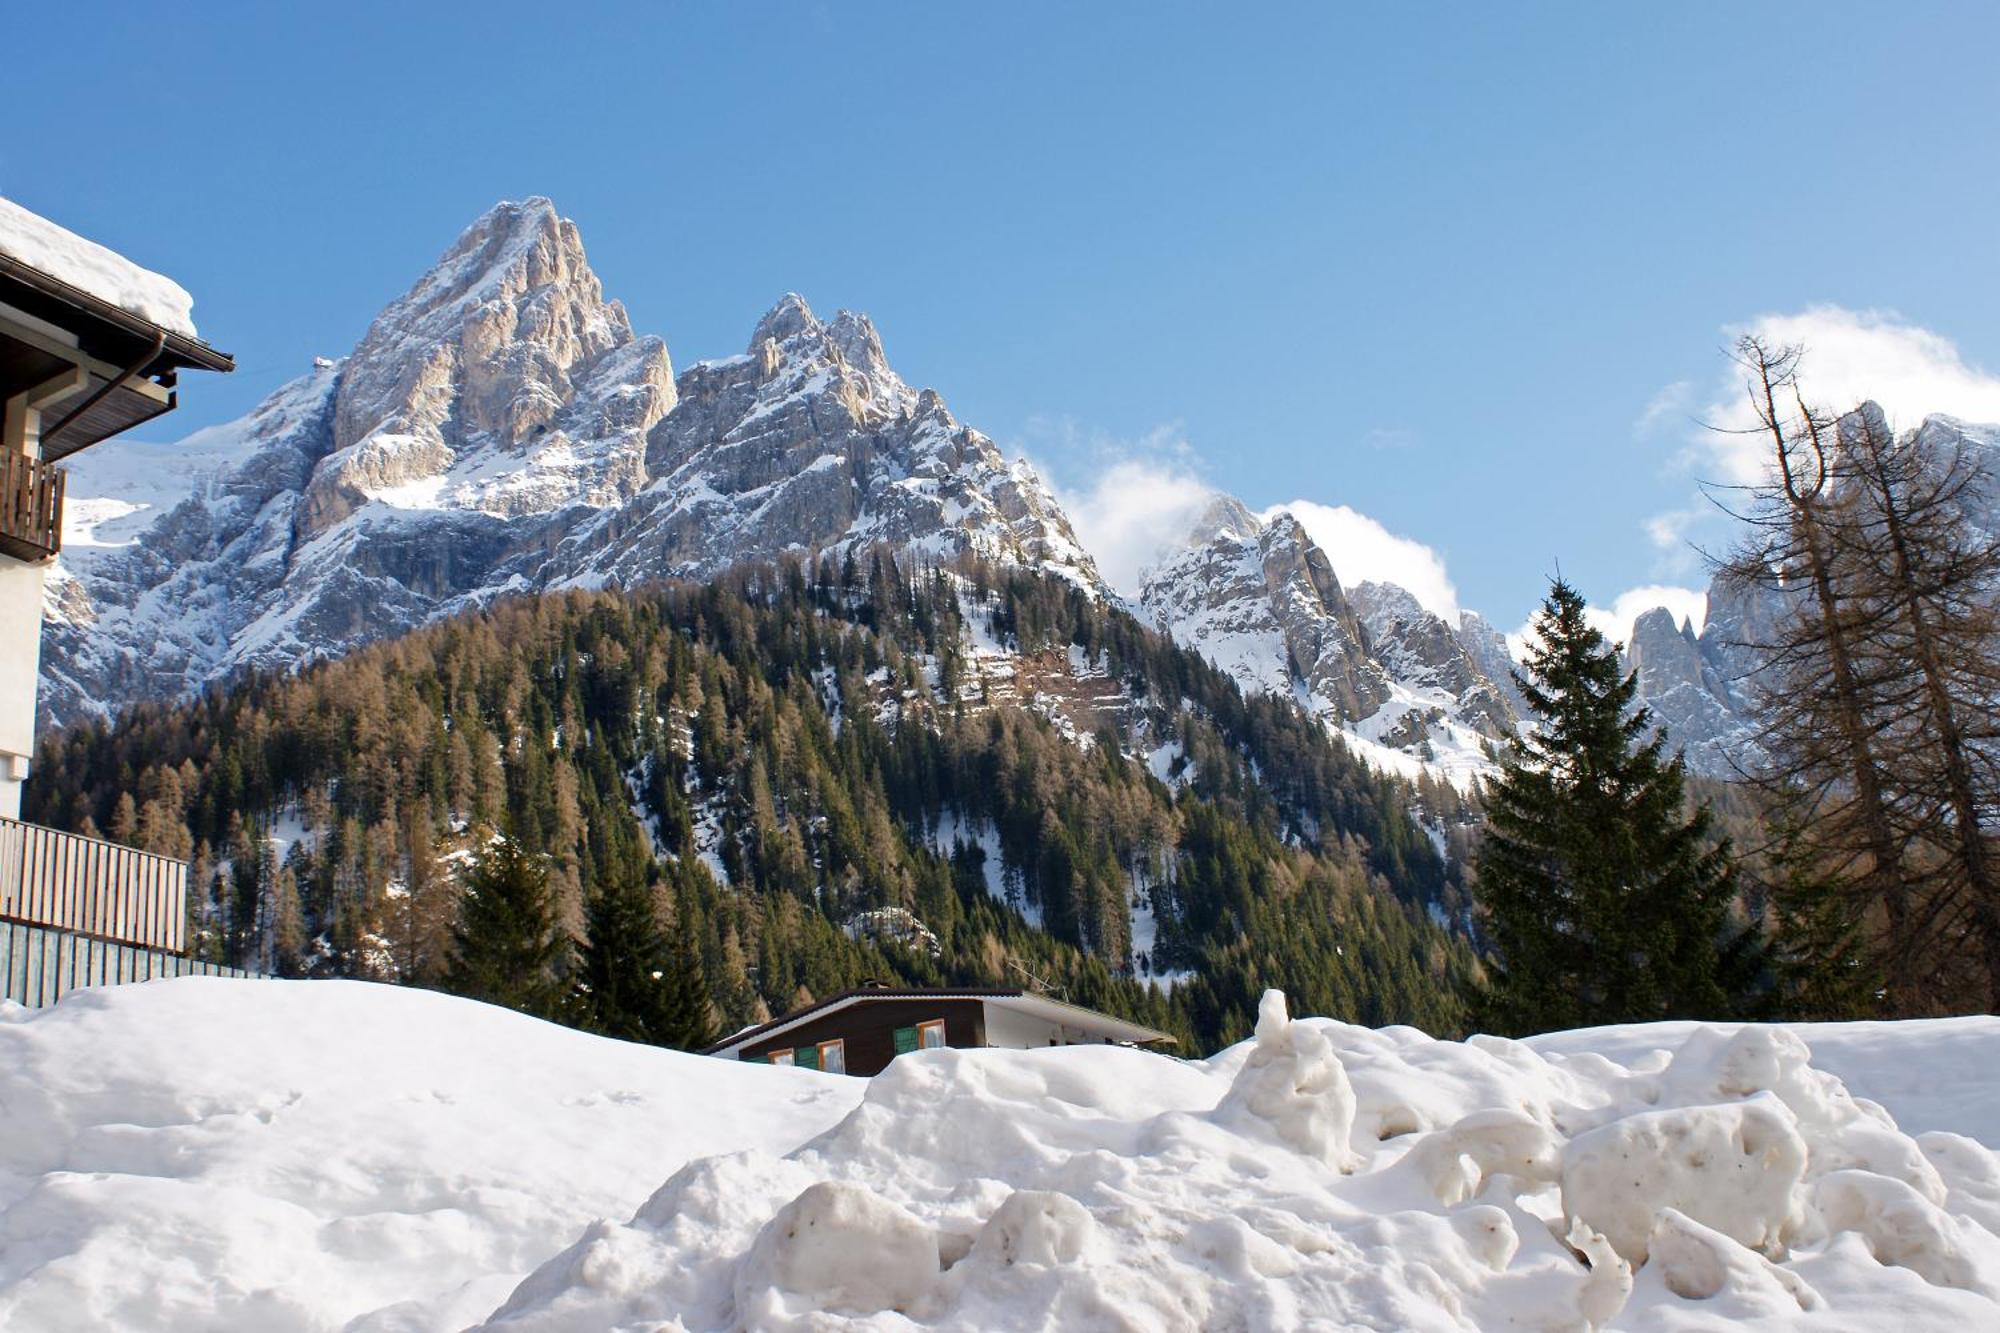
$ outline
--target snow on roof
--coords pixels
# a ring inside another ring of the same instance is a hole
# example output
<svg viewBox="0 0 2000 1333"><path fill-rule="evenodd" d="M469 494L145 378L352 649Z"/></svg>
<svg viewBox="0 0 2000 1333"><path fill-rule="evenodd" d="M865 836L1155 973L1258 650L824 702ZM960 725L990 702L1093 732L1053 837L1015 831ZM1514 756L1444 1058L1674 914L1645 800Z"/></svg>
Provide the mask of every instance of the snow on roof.
<svg viewBox="0 0 2000 1333"><path fill-rule="evenodd" d="M0 196L0 253L166 330L190 338L198 337L191 315L193 301L190 294L171 279L141 267L108 248L77 235L7 199Z"/></svg>

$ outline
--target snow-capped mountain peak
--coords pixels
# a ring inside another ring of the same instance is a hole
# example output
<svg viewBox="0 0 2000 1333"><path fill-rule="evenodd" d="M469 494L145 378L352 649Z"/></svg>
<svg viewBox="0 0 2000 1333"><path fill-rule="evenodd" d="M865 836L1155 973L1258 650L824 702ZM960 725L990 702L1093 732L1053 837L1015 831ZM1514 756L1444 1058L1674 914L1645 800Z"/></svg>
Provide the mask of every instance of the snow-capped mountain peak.
<svg viewBox="0 0 2000 1333"><path fill-rule="evenodd" d="M117 702L184 693L245 667L282 668L412 626L512 590L713 574L736 562L882 544L940 561L963 551L1053 570L1101 596L1104 586L1050 491L1026 462L1006 460L989 438L957 422L936 392L912 390L891 368L872 320L845 310L824 322L793 292L757 322L747 354L694 364L676 380L664 341L639 334L590 269L577 228L542 197L498 204L463 231L432 268L384 309L352 352L283 387L244 419L189 438L203 464L184 486L136 482L174 471L175 447L126 445L84 456L70 491L78 513L110 540L77 542L52 581L44 658L43 725L106 713Z"/></svg>

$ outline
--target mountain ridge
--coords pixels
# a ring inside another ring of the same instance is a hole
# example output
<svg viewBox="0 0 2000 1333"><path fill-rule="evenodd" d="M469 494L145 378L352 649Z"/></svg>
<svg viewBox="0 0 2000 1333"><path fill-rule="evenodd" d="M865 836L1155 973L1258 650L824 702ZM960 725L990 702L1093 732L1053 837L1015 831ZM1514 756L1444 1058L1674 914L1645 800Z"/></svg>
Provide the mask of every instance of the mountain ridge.
<svg viewBox="0 0 2000 1333"><path fill-rule="evenodd" d="M178 699L246 670L284 670L515 592L709 577L740 563L891 548L938 565L966 555L1043 571L1128 608L1207 656L1244 686L1290 698L1380 769L1468 784L1493 771L1493 755L1525 718L1506 638L1474 611L1448 621L1390 582L1341 583L1333 557L1283 505L1259 514L1219 491L1125 599L1110 588L1042 475L954 416L936 389L911 387L894 371L870 317L842 309L826 320L788 291L757 321L744 351L675 368L664 338L640 332L589 266L578 227L538 196L497 204L461 232L433 266L385 306L347 357L317 363L238 420L195 432L175 447L110 443L76 464L65 553L48 580L40 722L46 732L138 699ZM1741 763L1756 633L1774 612L1752 592L1716 585L1699 635L1651 612L1636 621L1626 660L1695 771L1725 777ZM2000 432L1934 416L1921 428L2000 448Z"/></svg>

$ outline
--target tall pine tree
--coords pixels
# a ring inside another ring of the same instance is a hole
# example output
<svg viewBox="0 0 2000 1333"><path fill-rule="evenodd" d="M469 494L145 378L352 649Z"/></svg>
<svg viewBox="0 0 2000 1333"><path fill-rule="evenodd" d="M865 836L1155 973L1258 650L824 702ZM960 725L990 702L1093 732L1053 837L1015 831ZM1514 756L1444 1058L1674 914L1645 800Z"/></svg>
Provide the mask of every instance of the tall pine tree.
<svg viewBox="0 0 2000 1333"><path fill-rule="evenodd" d="M562 975L567 969L571 944L559 927L545 857L528 852L510 836L501 836L479 855L464 873L460 918L454 933L454 953L446 984L454 992L549 1019L562 1018L566 995Z"/></svg>
<svg viewBox="0 0 2000 1333"><path fill-rule="evenodd" d="M1666 737L1636 700L1636 676L1622 674L1617 651L1587 622L1583 597L1558 578L1536 620L1539 640L1518 683L1538 718L1488 793L1488 827L1477 857L1477 886L1497 964L1490 986L1474 999L1475 1016L1488 1029L1514 1034L1595 1024L1677 1018L1723 1018L1743 1011L1761 968L1753 938L1731 930L1730 909L1736 886L1730 847L1712 837L1709 808L1687 809L1682 760L1665 758Z"/></svg>
<svg viewBox="0 0 2000 1333"><path fill-rule="evenodd" d="M690 1050L707 1044L713 1037L708 998L698 962L689 948L671 946L659 922L651 890L639 880L620 877L609 880L594 893L586 906L588 939L581 953L578 1001L590 1030L623 1039Z"/></svg>

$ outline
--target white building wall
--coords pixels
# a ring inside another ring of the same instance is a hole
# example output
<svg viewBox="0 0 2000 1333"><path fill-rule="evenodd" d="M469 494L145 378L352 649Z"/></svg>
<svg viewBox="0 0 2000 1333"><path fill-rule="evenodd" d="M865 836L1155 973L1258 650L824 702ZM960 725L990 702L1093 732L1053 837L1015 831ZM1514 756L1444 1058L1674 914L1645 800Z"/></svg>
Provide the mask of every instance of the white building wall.
<svg viewBox="0 0 2000 1333"><path fill-rule="evenodd" d="M33 752L45 566L0 556L0 817L20 818L21 785L27 777L29 760Z"/></svg>
<svg viewBox="0 0 2000 1333"><path fill-rule="evenodd" d="M987 1046L992 1048L1011 1049L1033 1049L1047 1046L1103 1042L1101 1037L989 1002L984 1005Z"/></svg>

